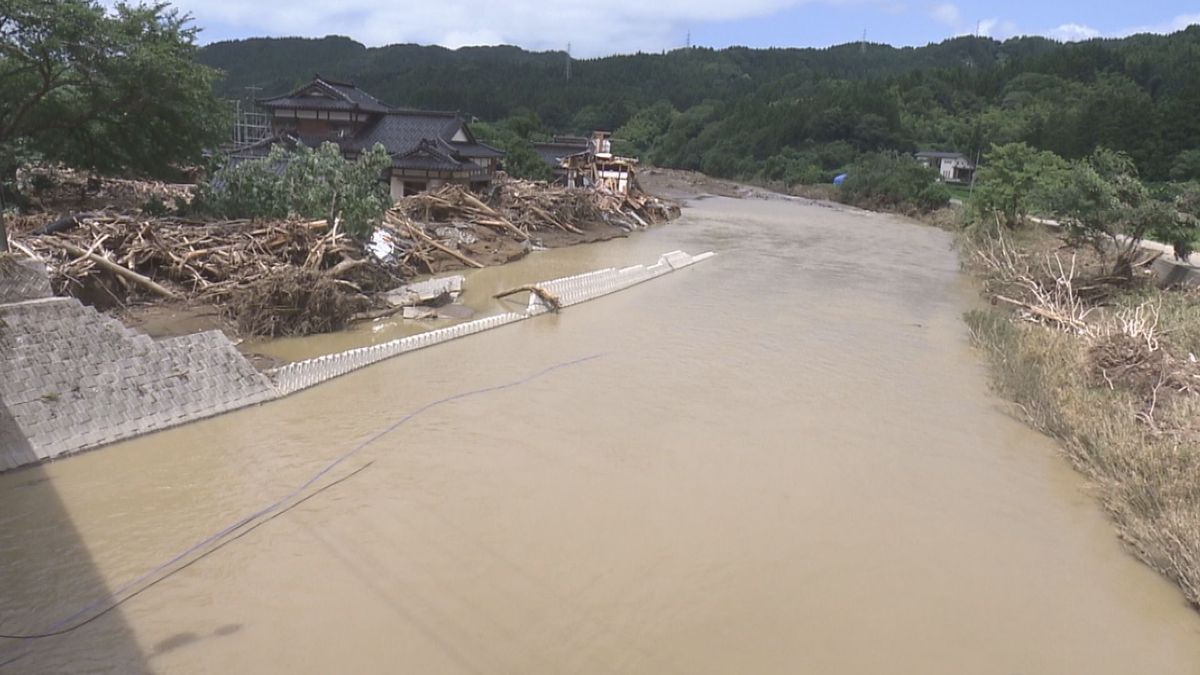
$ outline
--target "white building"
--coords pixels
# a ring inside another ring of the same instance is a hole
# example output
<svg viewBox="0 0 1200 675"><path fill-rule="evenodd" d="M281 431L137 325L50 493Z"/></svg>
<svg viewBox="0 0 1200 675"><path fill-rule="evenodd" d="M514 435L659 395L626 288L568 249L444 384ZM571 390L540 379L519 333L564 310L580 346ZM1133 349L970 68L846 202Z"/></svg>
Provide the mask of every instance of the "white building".
<svg viewBox="0 0 1200 675"><path fill-rule="evenodd" d="M927 167L937 169L943 182L962 183L971 183L976 168L975 164L968 158L959 153L949 152L917 152L916 159Z"/></svg>

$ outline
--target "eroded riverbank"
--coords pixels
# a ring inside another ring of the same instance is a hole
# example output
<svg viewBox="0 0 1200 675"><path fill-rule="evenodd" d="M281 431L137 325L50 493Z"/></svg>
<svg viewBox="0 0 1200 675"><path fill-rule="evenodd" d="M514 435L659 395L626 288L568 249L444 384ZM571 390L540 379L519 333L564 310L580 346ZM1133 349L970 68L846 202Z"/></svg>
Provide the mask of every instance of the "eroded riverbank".
<svg viewBox="0 0 1200 675"><path fill-rule="evenodd" d="M960 314L973 301L947 234L887 216L775 200L711 199L692 203L680 222L624 240L538 253L514 265L478 271L502 285L646 259L666 249L717 250L721 255L703 267L579 307L377 365L289 399L0 478L3 631L37 628L94 597L96 582L114 587L230 520L285 492L338 452L431 400L516 379L555 363L602 352L603 357L516 389L465 400L429 411L363 456L372 466L71 635L40 642L19 672L480 672L1193 673L1200 669L1200 621L1171 586L1122 551L1105 518L1051 442L1014 420L987 390L987 373L970 346Z"/></svg>

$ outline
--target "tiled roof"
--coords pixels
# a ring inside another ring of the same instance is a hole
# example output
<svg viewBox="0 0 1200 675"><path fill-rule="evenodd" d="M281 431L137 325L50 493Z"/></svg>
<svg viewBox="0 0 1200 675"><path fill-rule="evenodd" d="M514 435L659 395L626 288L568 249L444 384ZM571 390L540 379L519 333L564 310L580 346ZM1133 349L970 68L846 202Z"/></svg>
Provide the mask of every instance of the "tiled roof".
<svg viewBox="0 0 1200 675"><path fill-rule="evenodd" d="M317 76L313 81L288 95L259 101L265 107L290 107L368 111L376 114L350 138L329 139L292 134L293 140L315 148L325 139L337 143L344 153L354 154L366 151L381 143L398 167L435 170L474 171L480 167L469 160L476 158L497 158L505 156L503 151L476 141L460 115L454 112L421 111L390 108L352 84L333 81ZM452 141L461 131L469 141ZM320 91L324 96L303 95L312 91ZM265 155L266 147L257 150Z"/></svg>
<svg viewBox="0 0 1200 675"><path fill-rule="evenodd" d="M333 81L322 78L318 75L311 82L288 94L259 100L259 104L268 108L297 108L331 110L354 110L375 113L386 113L390 108L353 84Z"/></svg>
<svg viewBox="0 0 1200 675"><path fill-rule="evenodd" d="M945 159L966 159L961 153L936 151L923 151L916 153L916 157L922 158Z"/></svg>
<svg viewBox="0 0 1200 675"><path fill-rule="evenodd" d="M464 123L456 113L421 112L411 111L392 111L373 122L349 140L342 142L343 149L364 150L373 147L375 143L381 143L390 154L404 153L414 148L424 139L449 141Z"/></svg>
<svg viewBox="0 0 1200 675"><path fill-rule="evenodd" d="M535 150L544 162L553 167L558 167L561 159L565 157L583 152L587 150L589 145L586 139L582 139L582 143L571 142L567 143L561 142L538 142L533 144Z"/></svg>
<svg viewBox="0 0 1200 675"><path fill-rule="evenodd" d="M393 159L393 167L398 168L424 170L447 171L479 171L483 169L470 161L454 156L454 149L443 141L421 140L416 147L404 153L395 155Z"/></svg>
<svg viewBox="0 0 1200 675"><path fill-rule="evenodd" d="M470 143L452 142L451 144L457 153L464 157L473 158L499 158L505 156L505 152L486 144L480 142Z"/></svg>

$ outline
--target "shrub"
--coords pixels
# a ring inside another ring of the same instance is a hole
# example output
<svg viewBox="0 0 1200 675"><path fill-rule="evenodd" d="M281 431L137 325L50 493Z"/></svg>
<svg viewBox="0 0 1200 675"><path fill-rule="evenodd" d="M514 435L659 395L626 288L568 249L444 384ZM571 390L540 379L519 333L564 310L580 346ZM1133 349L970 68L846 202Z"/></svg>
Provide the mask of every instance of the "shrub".
<svg viewBox="0 0 1200 675"><path fill-rule="evenodd" d="M971 202L972 219L990 225L998 218L1005 226L1012 228L1020 224L1028 213L1033 210L1052 182L1056 180L1060 172L1066 169L1066 162L1051 152L1037 150L1023 143L1012 143L1004 145L994 145L986 155L976 177L976 183Z"/></svg>
<svg viewBox="0 0 1200 675"><path fill-rule="evenodd" d="M839 198L843 202L867 208L881 208L901 211L926 213L946 206L951 198L950 189L937 181L937 172L922 165L913 158L892 153L875 153L864 155L849 168L847 177L839 191Z"/></svg>
<svg viewBox="0 0 1200 675"><path fill-rule="evenodd" d="M388 188L382 178L384 170L390 165L390 159L382 146L378 145L352 162L344 160L336 144L326 142L316 150L301 146L291 153L275 146L266 158L230 164L216 171L208 182L199 186L192 204L193 211L228 218L284 218L291 215L308 218L340 219L344 231L359 237L367 237L391 203Z"/></svg>

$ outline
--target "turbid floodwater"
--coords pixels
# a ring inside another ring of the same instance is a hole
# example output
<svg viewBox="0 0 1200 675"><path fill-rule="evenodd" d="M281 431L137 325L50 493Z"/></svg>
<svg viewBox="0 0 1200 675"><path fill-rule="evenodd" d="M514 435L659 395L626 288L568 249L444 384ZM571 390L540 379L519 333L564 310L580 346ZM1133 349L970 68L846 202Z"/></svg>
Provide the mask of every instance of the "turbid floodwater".
<svg viewBox="0 0 1200 675"><path fill-rule="evenodd" d="M681 221L621 240L535 254L517 264L470 274L468 301L483 313L500 307L489 294L506 286L612 265L651 262L666 250L719 251L713 261L578 307L388 361L288 399L0 477L0 633L40 630L237 518L285 494L330 459L423 405L453 394L511 382L558 363L601 354L519 386L473 396L429 409L336 469L330 480L371 465L71 634L0 649L10 672L179 673L572 673L1107 674L1200 672L1200 620L1173 587L1123 551L1103 513L1050 441L1026 428L988 391L987 374L960 317L975 295L960 273L949 235L901 219L785 200L711 198L692 202ZM387 339L410 328L382 321L368 330L272 345L281 355L300 355Z"/></svg>

